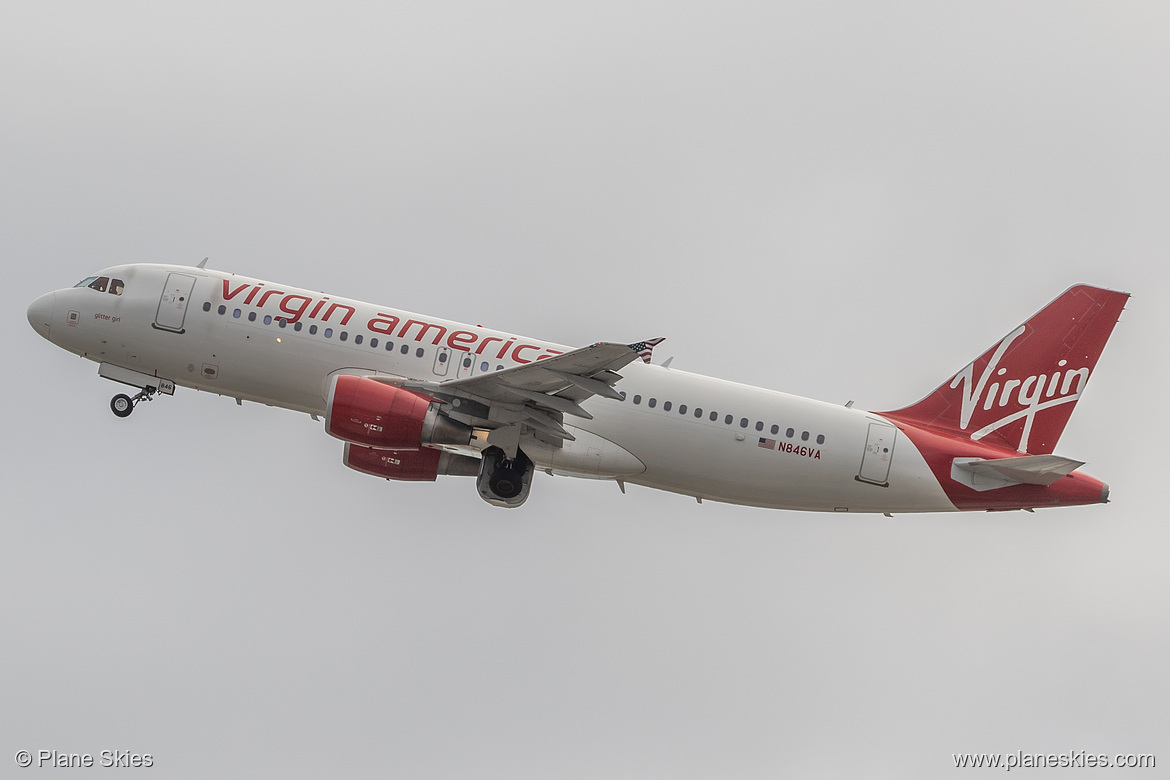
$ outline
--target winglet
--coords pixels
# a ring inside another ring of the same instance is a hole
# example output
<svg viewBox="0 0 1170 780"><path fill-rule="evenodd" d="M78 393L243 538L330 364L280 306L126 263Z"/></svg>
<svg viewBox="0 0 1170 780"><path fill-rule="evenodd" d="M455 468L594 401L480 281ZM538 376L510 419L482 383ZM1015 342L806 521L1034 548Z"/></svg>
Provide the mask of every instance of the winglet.
<svg viewBox="0 0 1170 780"><path fill-rule="evenodd" d="M647 340L627 345L637 353L644 363L651 363L652 352L655 346L664 341L666 337L661 337L653 339Z"/></svg>
<svg viewBox="0 0 1170 780"><path fill-rule="evenodd" d="M200 269L204 269L210 257L204 257L195 267Z"/></svg>

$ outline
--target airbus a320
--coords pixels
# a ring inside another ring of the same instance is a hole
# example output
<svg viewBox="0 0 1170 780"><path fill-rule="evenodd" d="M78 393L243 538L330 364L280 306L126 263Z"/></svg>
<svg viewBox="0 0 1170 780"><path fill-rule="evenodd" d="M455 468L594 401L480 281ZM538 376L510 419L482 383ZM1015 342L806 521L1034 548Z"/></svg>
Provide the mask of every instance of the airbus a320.
<svg viewBox="0 0 1170 780"><path fill-rule="evenodd" d="M651 487L711 501L804 511L887 513L1030 509L1108 502L1109 486L1079 470L1083 462L1054 454L1055 447L1127 302L1128 294L1084 285L1073 286L915 404L891 411L867 411L681 371L651 361L659 339L574 347L208 269L200 265L130 264L107 268L73 286L40 296L27 310L31 327L52 343L99 364L98 374L137 391L113 396L112 413L125 418L140 404L184 387L309 414L343 445L344 465L387 480L434 481L441 475L474 477L478 493L488 504L515 508L526 502L537 471Z"/></svg>

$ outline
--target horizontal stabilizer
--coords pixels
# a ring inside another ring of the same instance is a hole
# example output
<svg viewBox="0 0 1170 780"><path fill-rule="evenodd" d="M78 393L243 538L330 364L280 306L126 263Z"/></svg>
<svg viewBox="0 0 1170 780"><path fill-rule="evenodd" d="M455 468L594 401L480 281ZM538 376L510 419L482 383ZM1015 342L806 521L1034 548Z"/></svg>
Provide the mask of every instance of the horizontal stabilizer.
<svg viewBox="0 0 1170 780"><path fill-rule="evenodd" d="M1082 466L1084 462L1049 454L985 460L974 458L957 458L953 460L952 478L979 491L1020 484L1030 484L1048 486Z"/></svg>

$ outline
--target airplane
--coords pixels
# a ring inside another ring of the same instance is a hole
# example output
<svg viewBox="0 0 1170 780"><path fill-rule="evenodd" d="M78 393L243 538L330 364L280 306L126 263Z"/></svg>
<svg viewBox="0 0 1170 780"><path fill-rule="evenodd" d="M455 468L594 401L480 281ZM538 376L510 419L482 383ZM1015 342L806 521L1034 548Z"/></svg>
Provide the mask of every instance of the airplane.
<svg viewBox="0 0 1170 780"><path fill-rule="evenodd" d="M1128 293L1074 285L915 404L889 412L867 411L682 371L651 361L658 338L628 344L601 342L578 348L209 269L205 260L197 265L133 264L114 266L35 300L26 312L33 330L59 347L98 363L98 375L139 390L113 396L110 409L119 417L179 386L310 414L343 444L343 465L386 480L435 481L439 475L474 477L480 498L497 507L515 508L526 502L536 471L555 474L645 486L710 501L798 511L885 513L1017 510L1108 503L1108 485L1078 470L1085 464L1053 452L1128 299Z"/></svg>

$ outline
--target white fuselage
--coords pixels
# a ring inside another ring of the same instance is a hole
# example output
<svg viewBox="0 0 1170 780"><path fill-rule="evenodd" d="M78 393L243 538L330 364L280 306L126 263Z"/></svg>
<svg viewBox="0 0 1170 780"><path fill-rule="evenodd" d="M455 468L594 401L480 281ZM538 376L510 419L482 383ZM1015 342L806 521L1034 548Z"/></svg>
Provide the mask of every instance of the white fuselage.
<svg viewBox="0 0 1170 780"><path fill-rule="evenodd" d="M61 347L98 362L168 379L177 385L323 416L330 380L335 373L374 374L437 382L499 370L567 352L570 347L202 268L137 264L107 269L100 274L125 283L120 296L83 287L60 290L38 301L51 325L43 335ZM616 389L626 394L622 401L593 397L581 404L594 419L566 418L565 425L577 437L560 449L536 445L524 449L539 468L578 476L616 479L704 499L768 507L818 511L909 512L956 510L915 446L887 420L872 413L635 361L621 370Z"/></svg>

